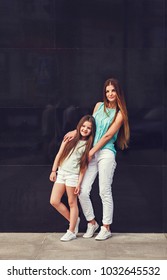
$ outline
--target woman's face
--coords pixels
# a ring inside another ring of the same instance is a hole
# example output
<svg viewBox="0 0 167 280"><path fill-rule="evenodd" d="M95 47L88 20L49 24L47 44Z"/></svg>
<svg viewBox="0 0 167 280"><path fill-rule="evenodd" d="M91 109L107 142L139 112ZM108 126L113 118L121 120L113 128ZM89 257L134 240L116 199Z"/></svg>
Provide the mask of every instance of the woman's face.
<svg viewBox="0 0 167 280"><path fill-rule="evenodd" d="M113 85L109 85L107 86L106 87L106 97L109 103L115 103L117 99L117 94L114 86Z"/></svg>
<svg viewBox="0 0 167 280"><path fill-rule="evenodd" d="M82 125L80 129L80 133L82 137L82 139L86 139L91 133L92 129L92 123L88 121L85 121Z"/></svg>

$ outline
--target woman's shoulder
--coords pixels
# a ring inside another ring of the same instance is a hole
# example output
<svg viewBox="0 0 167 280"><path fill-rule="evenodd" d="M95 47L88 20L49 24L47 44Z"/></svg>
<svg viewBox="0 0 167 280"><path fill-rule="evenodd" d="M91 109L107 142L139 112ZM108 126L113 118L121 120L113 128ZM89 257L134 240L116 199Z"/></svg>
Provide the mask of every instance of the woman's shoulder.
<svg viewBox="0 0 167 280"><path fill-rule="evenodd" d="M123 115L121 111L120 110L117 112L116 121L122 122L123 120Z"/></svg>
<svg viewBox="0 0 167 280"><path fill-rule="evenodd" d="M93 113L94 114L99 108L103 103L104 102L97 102L94 108Z"/></svg>
<svg viewBox="0 0 167 280"><path fill-rule="evenodd" d="M121 110L118 110L117 115L118 116L123 118L123 114L122 114Z"/></svg>

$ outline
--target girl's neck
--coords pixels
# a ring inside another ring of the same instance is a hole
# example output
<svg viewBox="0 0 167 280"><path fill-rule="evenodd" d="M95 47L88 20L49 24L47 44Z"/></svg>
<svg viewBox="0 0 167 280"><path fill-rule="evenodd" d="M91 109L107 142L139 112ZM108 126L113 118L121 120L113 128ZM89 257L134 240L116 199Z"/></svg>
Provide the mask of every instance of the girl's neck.
<svg viewBox="0 0 167 280"><path fill-rule="evenodd" d="M87 140L87 137L80 136L82 137L78 140L85 141Z"/></svg>

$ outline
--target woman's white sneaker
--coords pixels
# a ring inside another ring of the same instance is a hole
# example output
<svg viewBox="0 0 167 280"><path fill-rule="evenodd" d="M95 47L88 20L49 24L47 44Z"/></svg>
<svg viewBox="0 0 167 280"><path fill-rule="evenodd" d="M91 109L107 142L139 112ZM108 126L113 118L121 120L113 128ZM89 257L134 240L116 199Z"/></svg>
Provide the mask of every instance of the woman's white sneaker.
<svg viewBox="0 0 167 280"><path fill-rule="evenodd" d="M104 226L101 226L101 229L97 236L96 235L95 240L100 240L98 241L102 240L105 240L111 237L112 236L111 232L107 230Z"/></svg>
<svg viewBox="0 0 167 280"><path fill-rule="evenodd" d="M71 230L66 230L68 231L59 239L62 241L70 241L74 239L76 239L76 234L70 231Z"/></svg>
<svg viewBox="0 0 167 280"><path fill-rule="evenodd" d="M98 223L96 221L95 224L88 223L87 227L87 231L86 232L83 236L85 238L89 238L93 237L94 234L99 227Z"/></svg>

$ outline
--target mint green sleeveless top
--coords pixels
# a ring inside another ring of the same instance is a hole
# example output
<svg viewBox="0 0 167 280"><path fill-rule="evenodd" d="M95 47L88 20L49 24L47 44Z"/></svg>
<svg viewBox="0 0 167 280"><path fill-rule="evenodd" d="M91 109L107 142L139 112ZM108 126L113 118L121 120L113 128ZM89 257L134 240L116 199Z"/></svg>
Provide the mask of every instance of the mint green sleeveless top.
<svg viewBox="0 0 167 280"><path fill-rule="evenodd" d="M101 103L98 109L93 115L93 116L95 119L96 127L96 131L93 146L97 145L96 144L102 137L107 131L111 124L114 118L116 111L116 109L108 108L106 108L106 113L104 110L104 103ZM114 143L115 142L117 138L118 132L114 134L114 136L100 149L108 149L114 152L115 155L116 153L116 151Z"/></svg>

